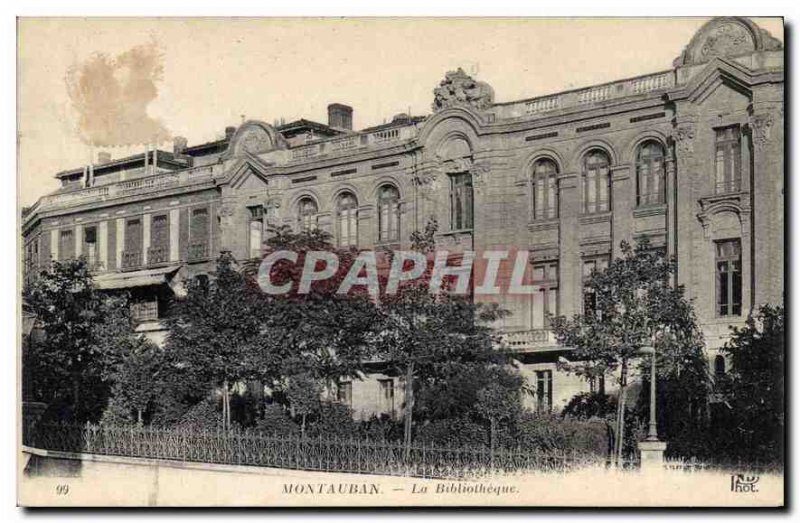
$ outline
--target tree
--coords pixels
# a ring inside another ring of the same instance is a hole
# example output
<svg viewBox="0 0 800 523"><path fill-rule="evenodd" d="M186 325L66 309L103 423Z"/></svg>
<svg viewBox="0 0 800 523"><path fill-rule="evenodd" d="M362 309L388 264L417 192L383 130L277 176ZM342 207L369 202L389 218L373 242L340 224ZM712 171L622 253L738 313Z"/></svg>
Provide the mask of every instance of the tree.
<svg viewBox="0 0 800 523"><path fill-rule="evenodd" d="M436 386L473 366L500 365L508 361L507 354L497 349L498 341L489 324L507 314L495 304L474 303L471 296L460 296L450 292L447 281L441 293L431 293L429 286L433 264L427 263L425 270L420 278L404 282L398 286L397 293L386 295L381 301L382 318L380 335L377 346L381 359L405 378L404 437L406 451L410 452L415 405L415 390ZM431 219L423 232L416 232L411 236L412 248L419 253L429 254L434 250L437 224Z"/></svg>
<svg viewBox="0 0 800 523"><path fill-rule="evenodd" d="M153 401L163 393L164 384L165 358L162 350L145 337L134 333L134 326L130 313L128 295L110 296L103 301L100 308L104 320L96 327L96 344L105 361L103 372L104 380L113 384L111 390L113 409L118 417L124 417L124 413L134 413L136 421L139 425L143 424L143 415ZM119 336L125 332L131 333L127 336Z"/></svg>
<svg viewBox="0 0 800 523"><path fill-rule="evenodd" d="M253 356L253 345L262 332L258 312L260 293L256 286L236 269L234 260L230 253L223 253L217 260L217 268L210 282L198 280L190 282L187 287L187 294L183 299L176 301L166 321L168 332L165 349L179 374L177 379L188 380L201 384L209 384L221 390L223 409L222 415L223 427L228 430L231 426L230 394L233 384L252 378L256 367Z"/></svg>
<svg viewBox="0 0 800 523"><path fill-rule="evenodd" d="M286 394L295 415L301 417L301 436L304 437L306 433L306 422L309 415L316 412L320 409L322 389L320 382L311 375L306 373L301 373L287 378Z"/></svg>
<svg viewBox="0 0 800 523"><path fill-rule="evenodd" d="M364 362L370 359L374 352L374 339L380 323L375 301L364 288L355 287L348 293L338 293L339 287L355 261L357 252L350 249L336 249L331 243L330 234L316 229L296 233L286 226L270 228L271 235L267 242L267 255L279 251L291 251L297 255L297 262L281 261L273 266L270 272L271 281L277 286L290 283L290 291L276 295L262 294L259 299L258 316L261 330L258 339L253 342L253 358L258 379L269 384L273 390L285 392L291 407L301 396L288 391L296 381L319 384L320 388L333 388L343 378L357 378L364 370ZM307 293L298 292L306 256L311 251L322 251L335 255L339 266L331 278L314 282ZM259 267L251 265L244 268L248 278L254 279Z"/></svg>
<svg viewBox="0 0 800 523"><path fill-rule="evenodd" d="M728 411L727 422L722 428L726 434L726 452L733 458L773 462L782 461L784 453L785 403L784 371L785 355L785 315L783 306L764 305L760 308L755 316L749 316L744 328L733 328L732 337L722 349L729 359L731 370L718 386L726 400L724 404Z"/></svg>
<svg viewBox="0 0 800 523"><path fill-rule="evenodd" d="M614 259L604 271L595 271L590 275L585 291L596 298L593 309L568 319L562 316L552 319L553 329L560 344L572 348L574 359L583 363L575 371L587 377L600 375L615 377L619 386L615 456L618 464L622 459L625 430L626 395L632 362L637 359L642 348L646 346L655 346L659 377L676 381L689 391L692 398L705 398L708 391L708 373L704 355L702 334L698 328L691 303L684 297L684 289L670 282L675 271L675 262L665 257L644 239L634 248L626 242L621 243L622 257Z"/></svg>
<svg viewBox="0 0 800 523"><path fill-rule="evenodd" d="M477 394L477 401L475 407L477 411L483 418L488 420L490 424L490 446L493 451L496 447L497 435L497 426L499 422L512 420L521 413L520 395L516 389L509 387L504 387L499 380L495 380L479 390Z"/></svg>

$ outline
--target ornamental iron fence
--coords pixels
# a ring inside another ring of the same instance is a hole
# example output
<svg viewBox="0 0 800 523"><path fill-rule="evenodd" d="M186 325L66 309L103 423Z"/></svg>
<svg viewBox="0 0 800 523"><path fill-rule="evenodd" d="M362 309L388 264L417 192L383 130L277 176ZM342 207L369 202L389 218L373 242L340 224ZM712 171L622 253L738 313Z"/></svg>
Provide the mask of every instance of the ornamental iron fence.
<svg viewBox="0 0 800 523"><path fill-rule="evenodd" d="M254 466L329 472L393 475L429 478L469 478L489 475L540 472L564 472L585 466L606 464L603 456L579 455L574 452L499 448L414 444L407 450L402 443L339 437L303 437L296 435L272 435L251 429L213 430L200 430L185 428L126 427L86 424L39 423L25 428L23 440L28 446L44 450L216 464Z"/></svg>

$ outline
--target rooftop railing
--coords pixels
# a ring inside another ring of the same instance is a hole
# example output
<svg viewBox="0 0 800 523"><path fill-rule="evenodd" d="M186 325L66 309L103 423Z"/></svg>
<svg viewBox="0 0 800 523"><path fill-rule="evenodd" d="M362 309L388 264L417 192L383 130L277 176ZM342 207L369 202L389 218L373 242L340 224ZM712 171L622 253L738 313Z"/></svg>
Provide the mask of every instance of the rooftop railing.
<svg viewBox="0 0 800 523"><path fill-rule="evenodd" d="M513 118L544 113L571 107L584 107L614 99L646 93L669 89L676 85L674 70L669 70L648 75L561 93L539 97L523 101L498 104L495 108L498 119Z"/></svg>
<svg viewBox="0 0 800 523"><path fill-rule="evenodd" d="M204 166L199 168L183 170L176 172L167 172L150 176L121 181L106 185L81 189L71 192L48 195L42 198L38 205L38 209L48 209L75 206L84 203L91 203L134 195L161 191L172 187L187 186L210 181L213 175L213 166Z"/></svg>
<svg viewBox="0 0 800 523"><path fill-rule="evenodd" d="M417 129L415 125L403 126L367 133L359 133L333 139L300 146L291 149L290 161L297 162L324 155L347 153L357 150L383 146L412 139L416 136Z"/></svg>

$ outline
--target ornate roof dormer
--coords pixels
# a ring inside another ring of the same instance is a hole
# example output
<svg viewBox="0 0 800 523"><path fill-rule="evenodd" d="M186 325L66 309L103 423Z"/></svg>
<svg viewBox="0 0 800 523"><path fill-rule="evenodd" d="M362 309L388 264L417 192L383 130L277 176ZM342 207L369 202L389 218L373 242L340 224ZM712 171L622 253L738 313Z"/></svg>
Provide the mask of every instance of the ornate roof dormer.
<svg viewBox="0 0 800 523"><path fill-rule="evenodd" d="M476 80L467 74L460 67L455 71L446 72L445 78L434 91L434 101L431 108L436 112L449 108L461 106L465 106L480 110L486 109L494 103L494 90L488 83Z"/></svg>
<svg viewBox="0 0 800 523"><path fill-rule="evenodd" d="M719 17L711 20L700 28L678 58L672 63L676 67L706 63L717 57L733 57L745 55L755 52L779 50L783 48L781 42L765 30L759 27L749 19L740 17Z"/></svg>

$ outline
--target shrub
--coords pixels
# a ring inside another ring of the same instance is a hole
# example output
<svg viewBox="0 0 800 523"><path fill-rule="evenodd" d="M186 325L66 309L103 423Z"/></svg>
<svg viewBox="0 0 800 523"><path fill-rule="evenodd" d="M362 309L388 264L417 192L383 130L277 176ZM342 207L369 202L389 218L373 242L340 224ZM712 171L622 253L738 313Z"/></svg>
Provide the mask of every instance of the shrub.
<svg viewBox="0 0 800 523"><path fill-rule="evenodd" d="M309 424L306 433L310 436L325 436L356 437L358 434L358 425L353 419L351 409L341 403L323 402L320 406L318 417Z"/></svg>
<svg viewBox="0 0 800 523"><path fill-rule="evenodd" d="M527 450L562 451L604 456L608 454L611 442L610 433L610 428L605 421L588 421L564 419L556 415L539 415L527 413L522 415L518 421L512 444ZM507 435L504 442L508 445L509 439Z"/></svg>
<svg viewBox="0 0 800 523"><path fill-rule="evenodd" d="M441 419L430 422L418 428L415 441L430 444L443 444L463 446L489 446L489 428L466 417Z"/></svg>
<svg viewBox="0 0 800 523"><path fill-rule="evenodd" d="M222 418L221 413L216 401L210 398L207 398L193 406L180 417L176 424L177 427L195 430L214 430L222 427Z"/></svg>
<svg viewBox="0 0 800 523"><path fill-rule="evenodd" d="M580 393L574 396L563 409L562 414L564 418L586 419L595 418L599 418L603 419L609 416L614 416L617 408L617 402L615 397L608 395L589 392L591 393Z"/></svg>
<svg viewBox="0 0 800 523"><path fill-rule="evenodd" d="M265 405L264 409L263 418L257 421L255 427L258 430L273 435L281 435L281 436L298 434L300 430L296 423L288 416L283 407L275 403Z"/></svg>

